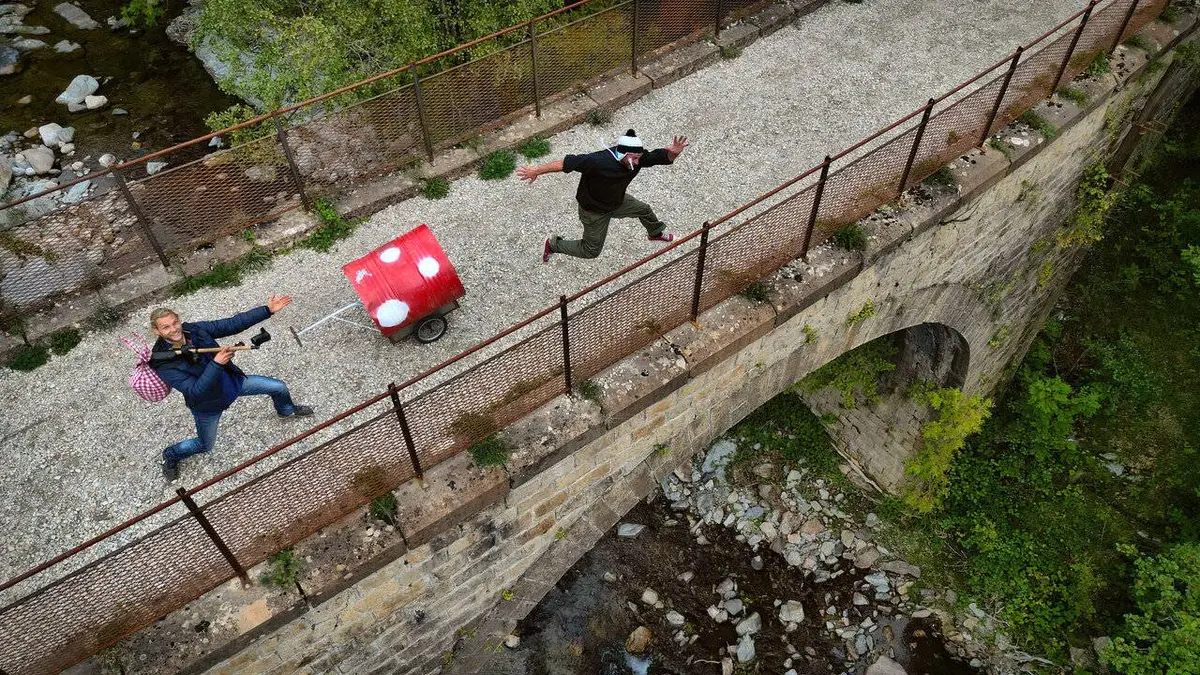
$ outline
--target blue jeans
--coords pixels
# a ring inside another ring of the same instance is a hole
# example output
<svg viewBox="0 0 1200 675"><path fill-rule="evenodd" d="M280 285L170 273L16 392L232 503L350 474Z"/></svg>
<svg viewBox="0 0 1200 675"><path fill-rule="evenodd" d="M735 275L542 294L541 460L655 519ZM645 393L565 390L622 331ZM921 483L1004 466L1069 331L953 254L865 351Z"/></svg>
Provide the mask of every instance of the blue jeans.
<svg viewBox="0 0 1200 675"><path fill-rule="evenodd" d="M197 431L197 437L176 443L164 449L162 453L164 460L177 462L184 458L198 453L211 451L215 444L218 424L223 412L202 412L192 411ZM271 395L275 410L280 416L289 416L296 410L285 382L278 379L255 375L248 375L244 381L239 397L258 395Z"/></svg>

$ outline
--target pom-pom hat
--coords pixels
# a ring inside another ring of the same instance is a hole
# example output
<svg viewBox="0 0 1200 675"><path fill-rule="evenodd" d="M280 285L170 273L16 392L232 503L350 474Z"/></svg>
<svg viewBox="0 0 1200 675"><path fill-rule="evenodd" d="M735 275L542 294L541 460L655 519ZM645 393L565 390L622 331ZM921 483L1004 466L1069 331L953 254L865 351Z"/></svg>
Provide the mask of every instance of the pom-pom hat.
<svg viewBox="0 0 1200 675"><path fill-rule="evenodd" d="M630 153L644 153L645 149L640 138L638 138L633 129L628 129L625 134L617 139L617 145L616 150L623 155Z"/></svg>

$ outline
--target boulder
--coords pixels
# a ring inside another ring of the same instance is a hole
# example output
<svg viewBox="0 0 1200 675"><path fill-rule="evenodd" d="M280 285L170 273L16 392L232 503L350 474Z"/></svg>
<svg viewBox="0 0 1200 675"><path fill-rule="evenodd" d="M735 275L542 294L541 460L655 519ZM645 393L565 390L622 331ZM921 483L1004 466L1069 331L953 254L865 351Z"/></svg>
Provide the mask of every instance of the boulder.
<svg viewBox="0 0 1200 675"><path fill-rule="evenodd" d="M28 149L23 152L26 162L34 169L35 173L40 175L48 173L53 167L55 159L54 152L49 148L43 145L39 145Z"/></svg>
<svg viewBox="0 0 1200 675"><path fill-rule="evenodd" d="M12 74L18 71L20 57L20 52L16 49L7 45L0 45L0 75Z"/></svg>
<svg viewBox="0 0 1200 675"><path fill-rule="evenodd" d="M54 7L54 11L76 27L82 30L89 30L97 28L100 24L91 18L84 10L77 6L64 1Z"/></svg>
<svg viewBox="0 0 1200 675"><path fill-rule="evenodd" d="M787 623L799 623L803 622L805 616L803 607L801 603L797 601L788 601L781 606L779 612L779 617L782 622Z"/></svg>
<svg viewBox="0 0 1200 675"><path fill-rule="evenodd" d="M64 39L54 45L55 51L59 53L71 53L81 48L81 45Z"/></svg>
<svg viewBox="0 0 1200 675"><path fill-rule="evenodd" d="M86 97L92 95L100 86L98 81L93 77L89 75L77 75L68 86L55 100L57 103L67 105L74 104L78 105L83 103Z"/></svg>
<svg viewBox="0 0 1200 675"><path fill-rule="evenodd" d="M100 95L90 95L85 97L84 104L88 110L94 110L99 109L107 105L108 101L107 97Z"/></svg>
<svg viewBox="0 0 1200 675"><path fill-rule="evenodd" d="M653 638L652 632L646 626L639 626L628 637L625 645L626 651L632 654L641 654L646 650Z"/></svg>
<svg viewBox="0 0 1200 675"><path fill-rule="evenodd" d="M39 127L38 132L44 145L52 148L60 145L63 141L60 137L60 133L64 128L56 123L49 123Z"/></svg>

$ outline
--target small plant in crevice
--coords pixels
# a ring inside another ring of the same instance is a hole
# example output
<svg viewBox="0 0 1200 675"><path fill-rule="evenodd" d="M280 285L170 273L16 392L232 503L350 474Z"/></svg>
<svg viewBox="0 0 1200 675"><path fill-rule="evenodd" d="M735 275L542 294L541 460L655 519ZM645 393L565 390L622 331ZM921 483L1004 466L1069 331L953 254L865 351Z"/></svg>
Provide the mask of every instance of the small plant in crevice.
<svg viewBox="0 0 1200 675"><path fill-rule="evenodd" d="M1054 274L1054 267L1051 261L1045 261L1039 269L1036 282L1036 288L1040 291L1045 289L1048 285Z"/></svg>
<svg viewBox="0 0 1200 675"><path fill-rule="evenodd" d="M1168 4L1162 11L1157 18L1160 21L1168 24L1172 24L1178 21L1179 17L1179 12L1177 7L1173 4Z"/></svg>
<svg viewBox="0 0 1200 675"><path fill-rule="evenodd" d="M1128 47L1139 49L1148 52L1154 51L1154 46L1151 40L1142 34L1135 34L1122 42L1122 44Z"/></svg>
<svg viewBox="0 0 1200 675"><path fill-rule="evenodd" d="M372 518L382 521L393 526L397 526L398 503L394 494L389 491L373 499L370 504L369 511Z"/></svg>
<svg viewBox="0 0 1200 675"><path fill-rule="evenodd" d="M435 176L422 180L421 194L427 199L432 200L437 200L442 199L448 196L451 188L450 182L443 177Z"/></svg>
<svg viewBox="0 0 1200 675"><path fill-rule="evenodd" d="M806 323L802 328L805 338L803 344L810 344L816 341L818 334L816 330L810 325Z"/></svg>
<svg viewBox="0 0 1200 675"><path fill-rule="evenodd" d="M301 560L297 558L292 548L287 548L273 555L268 559L266 571L260 579L261 583L291 590L297 585L301 567Z"/></svg>
<svg viewBox="0 0 1200 675"><path fill-rule="evenodd" d="M925 185L933 187L950 188L957 186L958 182L953 170L948 166L943 166L927 177L923 182Z"/></svg>
<svg viewBox="0 0 1200 675"><path fill-rule="evenodd" d="M1098 241L1103 237L1104 225L1108 213L1121 197L1118 192L1109 190L1110 176L1104 163L1098 161L1084 168L1076 194L1076 208L1066 229L1058 234L1059 245L1065 247L1090 244Z"/></svg>
<svg viewBox="0 0 1200 675"><path fill-rule="evenodd" d="M872 300L868 299L858 311L850 314L847 319L847 326L853 326L859 324L876 315L877 311L877 306Z"/></svg>
<svg viewBox="0 0 1200 675"><path fill-rule="evenodd" d="M1031 204L1039 204L1042 200L1042 191L1040 186L1033 182L1028 180L1022 180L1020 184L1020 190L1014 202L1027 202Z"/></svg>
<svg viewBox="0 0 1200 675"><path fill-rule="evenodd" d="M1058 90L1057 95L1062 99L1073 103L1079 106L1083 106L1087 104L1089 100L1089 95L1087 91L1081 88L1072 86L1065 86Z"/></svg>
<svg viewBox="0 0 1200 675"><path fill-rule="evenodd" d="M738 295L750 301L761 303L765 303L769 301L769 288L765 283L756 281L740 291Z"/></svg>
<svg viewBox="0 0 1200 675"><path fill-rule="evenodd" d="M498 180L506 178L512 174L516 167L516 154L509 150L499 150L491 153L485 158L479 170L479 177L484 180Z"/></svg>
<svg viewBox="0 0 1200 675"><path fill-rule="evenodd" d="M314 201L314 209L322 224L296 245L299 247L306 248L320 252L328 252L336 242L352 235L360 221L356 220L352 221L345 219L336 209L330 199L320 198Z"/></svg>
<svg viewBox="0 0 1200 675"><path fill-rule="evenodd" d="M725 46L724 45L719 47L720 56L724 59L732 59L740 57L743 53L743 48L738 46L731 45Z"/></svg>
<svg viewBox="0 0 1200 675"><path fill-rule="evenodd" d="M987 143L988 146L1000 152L1004 157L1010 161L1012 161L1015 148L1008 142L997 137L990 137Z"/></svg>
<svg viewBox="0 0 1200 675"><path fill-rule="evenodd" d="M663 443L657 443L654 447L655 453L659 456L666 456L670 454L671 450L670 445Z"/></svg>
<svg viewBox="0 0 1200 675"><path fill-rule="evenodd" d="M601 126L610 123L613 117L612 112L606 108L599 107L589 110L586 118L589 124L593 126Z"/></svg>
<svg viewBox="0 0 1200 675"><path fill-rule="evenodd" d="M509 459L511 452L511 448L508 442L496 433L471 445L467 450L476 466L482 467L503 466Z"/></svg>
<svg viewBox="0 0 1200 675"><path fill-rule="evenodd" d="M832 241L838 246L848 250L860 251L866 248L867 240L865 232L859 224L855 223L836 232L832 237Z"/></svg>
<svg viewBox="0 0 1200 675"><path fill-rule="evenodd" d="M560 541L564 539L568 536L568 530L560 526L556 531L554 537L556 541Z"/></svg>
<svg viewBox="0 0 1200 675"><path fill-rule="evenodd" d="M584 400L590 401L598 405L602 405L602 399L603 389L598 383L591 379L586 379L577 384L576 391L578 396Z"/></svg>
<svg viewBox="0 0 1200 675"><path fill-rule="evenodd" d="M1109 61L1107 52L1101 50L1089 63L1083 74L1090 77L1095 77L1106 74L1111 73L1111 67Z"/></svg>
<svg viewBox="0 0 1200 675"><path fill-rule="evenodd" d="M533 159L545 156L549 154L551 150L551 144L550 140L539 136L535 136L521 144L518 148L518 152L527 159Z"/></svg>
<svg viewBox="0 0 1200 675"><path fill-rule="evenodd" d="M511 601L515 596L514 592L510 589L504 589L501 594L501 599L505 601Z"/></svg>
<svg viewBox="0 0 1200 675"><path fill-rule="evenodd" d="M1054 126L1038 113L1033 110L1028 110L1020 115L1017 121L1029 127L1033 130L1039 133L1048 141L1054 140L1058 135L1058 130Z"/></svg>
<svg viewBox="0 0 1200 675"><path fill-rule="evenodd" d="M1000 347L1007 341L1009 334L1009 327L1006 325L1002 325L992 336L987 343L990 348L995 349Z"/></svg>

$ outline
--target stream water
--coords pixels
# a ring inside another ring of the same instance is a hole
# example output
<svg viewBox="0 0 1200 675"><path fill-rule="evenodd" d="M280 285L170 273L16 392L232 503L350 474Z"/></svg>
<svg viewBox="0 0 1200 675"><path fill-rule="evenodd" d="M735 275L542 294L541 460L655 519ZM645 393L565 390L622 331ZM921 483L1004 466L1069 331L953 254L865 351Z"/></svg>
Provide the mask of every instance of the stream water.
<svg viewBox="0 0 1200 675"><path fill-rule="evenodd" d="M124 0L79 0L77 5L101 25L89 30L77 28L53 10L60 0L23 0L33 10L23 18L23 25L47 27L49 34L0 36L0 45L8 38L28 37L44 41L48 46L26 52L21 59L21 71L0 77L0 135L53 122L76 128L76 159L110 152L124 161L208 133L203 119L210 113L230 106L238 101L222 92L200 63L187 49L170 41L164 27L184 8L184 0L168 0L166 13L157 26L146 31L112 30L105 19L119 15ZM108 105L98 110L70 113L54 100L78 74L90 74L102 83L97 93L108 97ZM53 46L62 40L80 44L80 48L70 53L58 53ZM18 103L26 95L33 97L27 105ZM116 108L129 112L125 115L113 114Z"/></svg>

